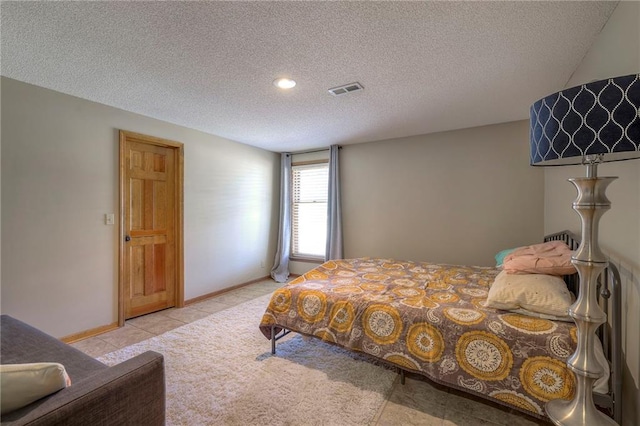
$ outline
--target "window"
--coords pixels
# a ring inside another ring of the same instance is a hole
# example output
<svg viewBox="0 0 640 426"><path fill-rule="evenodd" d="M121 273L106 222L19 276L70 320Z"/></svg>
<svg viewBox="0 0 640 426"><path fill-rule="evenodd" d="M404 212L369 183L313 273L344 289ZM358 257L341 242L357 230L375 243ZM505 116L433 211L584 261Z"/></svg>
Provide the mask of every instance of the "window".
<svg viewBox="0 0 640 426"><path fill-rule="evenodd" d="M293 164L292 169L293 194L292 205L292 257L305 258L320 258L324 259L326 248L327 219L328 181L328 162L321 163Z"/></svg>

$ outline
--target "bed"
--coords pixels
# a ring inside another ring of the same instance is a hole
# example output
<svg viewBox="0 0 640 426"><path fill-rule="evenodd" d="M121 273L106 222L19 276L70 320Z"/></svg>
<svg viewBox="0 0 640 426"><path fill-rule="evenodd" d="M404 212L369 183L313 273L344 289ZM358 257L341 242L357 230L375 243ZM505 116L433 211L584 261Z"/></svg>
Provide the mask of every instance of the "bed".
<svg viewBox="0 0 640 426"><path fill-rule="evenodd" d="M260 324L260 330L271 341L273 354L276 350L276 341L292 331L317 338L373 357L399 370L404 380L404 371L417 373L439 383L479 396L543 419L545 401L558 398L571 398L574 392L574 376L566 366L566 360L574 352L576 344L576 328L573 322L556 320L545 314L533 316L484 306L491 287L501 270L495 267L462 266L371 258L359 258L326 262L274 292ZM610 374L600 382L594 399L598 405L620 423L620 311L610 305L619 305L619 276L613 264L601 276L600 285L601 305L605 311L615 313L599 332ZM544 241L563 241L574 251L579 242L570 232L564 232L547 236ZM565 277L568 290L575 292L578 278L576 274Z"/></svg>

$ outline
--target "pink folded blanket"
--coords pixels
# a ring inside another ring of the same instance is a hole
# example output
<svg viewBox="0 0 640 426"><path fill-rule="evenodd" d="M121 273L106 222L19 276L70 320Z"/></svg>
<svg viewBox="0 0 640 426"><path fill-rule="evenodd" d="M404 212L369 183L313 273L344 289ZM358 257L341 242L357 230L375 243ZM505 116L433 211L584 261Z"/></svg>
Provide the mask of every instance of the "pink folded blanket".
<svg viewBox="0 0 640 426"><path fill-rule="evenodd" d="M503 264L503 269L511 274L521 274L526 273L556 275L569 275L577 272L571 261L573 253L565 243L561 241L551 241L547 242L519 248L515 250L506 257Z"/></svg>

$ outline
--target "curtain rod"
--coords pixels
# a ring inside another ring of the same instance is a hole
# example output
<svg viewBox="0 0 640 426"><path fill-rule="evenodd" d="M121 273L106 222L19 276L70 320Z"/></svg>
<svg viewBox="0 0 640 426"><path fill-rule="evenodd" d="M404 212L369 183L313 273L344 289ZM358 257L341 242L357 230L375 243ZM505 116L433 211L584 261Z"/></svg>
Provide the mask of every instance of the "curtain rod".
<svg viewBox="0 0 640 426"><path fill-rule="evenodd" d="M305 154L319 152L328 151L331 149L329 148L322 148L324 149L320 149L305 151L291 152L288 154L294 155ZM342 146L338 146L338 149L342 149Z"/></svg>

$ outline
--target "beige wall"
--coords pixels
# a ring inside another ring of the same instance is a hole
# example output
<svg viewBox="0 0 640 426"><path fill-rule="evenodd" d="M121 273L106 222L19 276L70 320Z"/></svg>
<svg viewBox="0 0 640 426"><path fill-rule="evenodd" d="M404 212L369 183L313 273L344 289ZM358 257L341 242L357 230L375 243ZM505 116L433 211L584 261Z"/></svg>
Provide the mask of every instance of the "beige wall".
<svg viewBox="0 0 640 426"><path fill-rule="evenodd" d="M506 248L540 241L543 233L543 171L528 166L528 121L510 123L355 145L344 146L341 152L343 223L346 257L368 256L462 264L493 265L495 253Z"/></svg>
<svg viewBox="0 0 640 426"><path fill-rule="evenodd" d="M623 348L626 364L624 369L623 398L623 425L640 425L640 341L638 337L640 330L640 159L622 162L602 164L599 168L599 176L619 176L606 190L613 207L601 218L600 243L604 251L611 256L610 260L620 268L623 282ZM640 72L640 2L620 2L598 38L566 86L571 87L595 80ZM559 228L568 229L580 234L580 218L570 207L577 194L573 186L565 180L571 177L584 176L585 171L582 166L550 167L545 169L545 231L549 232Z"/></svg>
<svg viewBox="0 0 640 426"><path fill-rule="evenodd" d="M13 315L58 337L113 323L117 317L117 226L104 225L104 213L118 213L118 128L182 142L184 146L185 175L184 190L185 298L189 299L268 275L274 257L279 177L279 155L207 134L4 78L2 82L2 283L2 312Z"/></svg>
<svg viewBox="0 0 640 426"><path fill-rule="evenodd" d="M2 262L1 249L2 244L0 243L0 308L2 303L2 296L1 287L2 289L1 281L2 273L1 266ZM1 217L1 204L2 206L1 199L1 189L0 191L0 241L1 243L1 227L2 229L1 222L2 224ZM0 114L0 152L2 151L1 146L1 126L2 120ZM2 93L2 80L0 77L0 94ZM1 166L0 168L0 190L1 188ZM0 95L0 108L1 110L1 97ZM1 154L0 156L0 166L1 164ZM0 309L0 313L1 312L1 308Z"/></svg>

